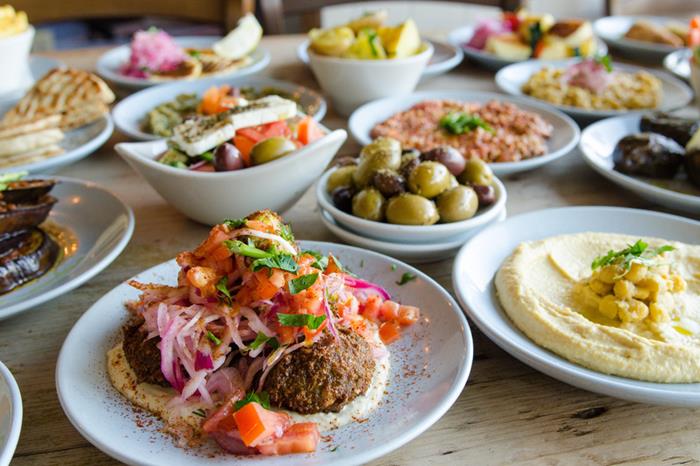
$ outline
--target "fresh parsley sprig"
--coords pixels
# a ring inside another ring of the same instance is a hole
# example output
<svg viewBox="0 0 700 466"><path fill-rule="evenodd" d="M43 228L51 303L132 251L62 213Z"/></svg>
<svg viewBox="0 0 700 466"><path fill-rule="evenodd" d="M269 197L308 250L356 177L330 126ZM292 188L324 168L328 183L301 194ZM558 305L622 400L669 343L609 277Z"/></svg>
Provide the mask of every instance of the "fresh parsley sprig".
<svg viewBox="0 0 700 466"><path fill-rule="evenodd" d="M627 272L631 267L632 263L640 263L646 265L653 265L656 257L664 253L677 249L670 245L664 245L657 248L649 248L648 244L640 239L628 247L618 251L610 250L605 254L595 258L591 265L593 270L610 265L617 265Z"/></svg>
<svg viewBox="0 0 700 466"><path fill-rule="evenodd" d="M469 114L462 112L450 112L440 118L439 126L451 134L458 135L466 133L481 128L493 134L494 130L488 123L478 116Z"/></svg>
<svg viewBox="0 0 700 466"><path fill-rule="evenodd" d="M607 55L600 55L594 58L595 62L601 65L605 68L608 73L612 72L613 68L612 63L612 59L609 55L605 54Z"/></svg>
<svg viewBox="0 0 700 466"><path fill-rule="evenodd" d="M295 295L307 289L313 285L317 281L319 273L311 273L290 280L288 283L289 290L292 295Z"/></svg>
<svg viewBox="0 0 700 466"><path fill-rule="evenodd" d="M302 327L304 326L311 330L317 330L326 319L325 315L316 316L311 314L290 314L278 313L277 316L279 321L282 326L295 327Z"/></svg>
<svg viewBox="0 0 700 466"><path fill-rule="evenodd" d="M417 278L416 275L412 274L408 272L404 272L406 273L403 273L399 281L396 282L397 285L401 286Z"/></svg>
<svg viewBox="0 0 700 466"><path fill-rule="evenodd" d="M264 409L270 409L270 403L269 394L263 390L259 392L251 392L247 394L244 398L234 403L234 409L237 411L246 405L252 402L256 402L260 404Z"/></svg>

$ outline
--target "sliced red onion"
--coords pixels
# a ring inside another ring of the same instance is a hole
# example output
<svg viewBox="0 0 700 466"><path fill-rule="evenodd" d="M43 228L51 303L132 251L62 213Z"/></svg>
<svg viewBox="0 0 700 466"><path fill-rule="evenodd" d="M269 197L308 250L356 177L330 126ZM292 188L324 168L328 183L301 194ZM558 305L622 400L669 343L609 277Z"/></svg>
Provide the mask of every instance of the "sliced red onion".
<svg viewBox="0 0 700 466"><path fill-rule="evenodd" d="M293 255L297 255L297 252L293 245L283 238L281 236L269 233L251 229L246 228L242 228L234 231L233 238L240 236L251 236L269 240L279 244L281 247L282 245L283 252Z"/></svg>
<svg viewBox="0 0 700 466"><path fill-rule="evenodd" d="M327 291L324 286L323 297L323 302L328 328L331 333L334 337L337 343L339 341L339 336L335 327L333 320L333 315L327 301Z"/></svg>
<svg viewBox="0 0 700 466"><path fill-rule="evenodd" d="M240 437L232 435L234 432L229 432L225 433L220 431L215 431L208 434L210 435L223 450L236 455L253 455L257 454L257 449L250 447L246 447ZM235 434L239 434L236 430Z"/></svg>
<svg viewBox="0 0 700 466"><path fill-rule="evenodd" d="M352 288L359 289L367 289L375 291L378 294L385 300L391 299L391 295L383 288L376 284L360 279L347 275L345 275L344 279L346 285Z"/></svg>
<svg viewBox="0 0 700 466"><path fill-rule="evenodd" d="M244 381L244 390L247 392L251 386L255 376L262 368L265 361L265 358L260 357L255 359L250 365L247 370Z"/></svg>
<svg viewBox="0 0 700 466"><path fill-rule="evenodd" d="M211 355L202 353L199 349L196 353L194 368L197 371L205 370L209 369L213 369L214 367L213 361Z"/></svg>
<svg viewBox="0 0 700 466"><path fill-rule="evenodd" d="M248 320L248 324L251 329L256 332L263 332L266 336L271 337L276 334L273 332L264 324L255 311L247 307L240 307L240 314Z"/></svg>

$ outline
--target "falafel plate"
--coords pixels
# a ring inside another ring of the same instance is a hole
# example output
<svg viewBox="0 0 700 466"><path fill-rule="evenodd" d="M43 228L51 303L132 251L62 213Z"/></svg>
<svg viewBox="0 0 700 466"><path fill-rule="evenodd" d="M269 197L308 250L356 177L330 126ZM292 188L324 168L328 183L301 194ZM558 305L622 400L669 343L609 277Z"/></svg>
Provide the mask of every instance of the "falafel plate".
<svg viewBox="0 0 700 466"><path fill-rule="evenodd" d="M176 446L189 454L208 456L305 454L313 458L357 445L342 438L362 436L374 424L386 421L401 424L412 438L433 423L450 406L465 383L471 362L471 339L467 325L451 297L435 283L414 269L374 253L336 246L367 257L367 273L382 284L363 279L366 260L348 255L353 267L345 268L337 251L305 249L307 242L297 243L289 227L275 212L261 211L240 219L228 220L212 228L207 238L195 249L181 253L168 266L170 278L146 273L117 288L132 292L121 296L122 318L102 345L102 371L98 378L109 382L107 397L102 399L104 414L116 409L125 417L137 417L130 430L156 430L172 437ZM133 460L127 447L115 451L100 438L101 426L86 424L76 385L89 386L67 374L77 361L69 355L72 338L70 334L59 357L57 384L62 405L72 422L97 446L118 459L137 464L166 464L165 457L151 461ZM450 309L438 319L441 332L454 334L438 336L431 332L432 320L422 314L422 304L405 299L409 288L432 289L431 304ZM434 347L450 355L447 366L434 369L426 364ZM435 401L406 409L407 398L425 396ZM70 333L85 331L91 308ZM378 456L391 445L384 444L371 455ZM389 283L399 296L395 299L385 287Z"/></svg>

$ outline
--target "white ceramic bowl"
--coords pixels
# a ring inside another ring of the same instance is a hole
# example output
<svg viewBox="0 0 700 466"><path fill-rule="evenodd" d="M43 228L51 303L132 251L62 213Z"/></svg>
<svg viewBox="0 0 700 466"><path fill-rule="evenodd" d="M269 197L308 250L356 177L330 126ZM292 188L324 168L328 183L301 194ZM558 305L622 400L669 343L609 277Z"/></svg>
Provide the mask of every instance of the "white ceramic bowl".
<svg viewBox="0 0 700 466"><path fill-rule="evenodd" d="M205 173L171 167L155 160L166 150L166 140L135 143L120 143L115 146L116 151L171 205L188 217L199 222L211 225L219 223L225 219L242 217L256 210L267 209L282 212L291 207L321 174L346 139L348 134L343 130L335 130L318 140L284 157L269 163L236 171Z"/></svg>
<svg viewBox="0 0 700 466"><path fill-rule="evenodd" d="M663 63L665 69L672 73L677 77L684 80L690 81L691 69L690 59L692 55L692 51L687 48L683 48L675 51L669 54L664 58Z"/></svg>
<svg viewBox="0 0 700 466"><path fill-rule="evenodd" d="M388 242L401 242L417 244L433 243L453 239L457 236L464 235L491 222L498 217L505 208L507 196L505 187L499 179L494 179L494 186L496 194L496 203L480 211L473 217L463 221L448 223L441 223L428 226L402 225L392 224L367 220L342 211L335 206L325 187L329 176L338 167L334 167L323 174L316 187L317 201L321 208L328 212L337 223L342 227L365 237Z"/></svg>
<svg viewBox="0 0 700 466"><path fill-rule="evenodd" d="M9 369L0 361L0 466L8 466L13 456L19 437L22 423L23 411L21 395L17 384Z"/></svg>
<svg viewBox="0 0 700 466"><path fill-rule="evenodd" d="M320 55L308 49L309 63L314 74L325 94L331 98L334 107L337 112L344 115L349 115L355 108L369 101L384 97L408 94L413 91L434 51L432 44L424 41L424 50L417 54L406 58L378 60L365 60L331 57Z"/></svg>
<svg viewBox="0 0 700 466"><path fill-rule="evenodd" d="M628 58L651 62L657 65L668 54L679 48L667 45L628 39L623 37L634 23L640 20L650 22L657 25L663 26L671 22L679 23L679 20L667 17L651 16L629 16L617 15L600 18L593 23L593 27L595 34L606 42L615 52L615 56L620 55Z"/></svg>
<svg viewBox="0 0 700 466"><path fill-rule="evenodd" d="M0 73L0 94L9 93L23 87L27 82L30 76L29 61L29 54L35 33L35 29L30 25L24 32L0 39L0 69L2 69L2 73Z"/></svg>

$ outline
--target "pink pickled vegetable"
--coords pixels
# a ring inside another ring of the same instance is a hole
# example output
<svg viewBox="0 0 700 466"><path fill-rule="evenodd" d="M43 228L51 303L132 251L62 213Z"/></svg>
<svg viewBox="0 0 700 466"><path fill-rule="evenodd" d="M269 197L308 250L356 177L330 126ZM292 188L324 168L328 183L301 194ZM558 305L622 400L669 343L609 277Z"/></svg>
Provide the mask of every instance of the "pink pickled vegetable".
<svg viewBox="0 0 700 466"><path fill-rule="evenodd" d="M184 50L174 42L173 38L164 31L156 29L145 31L139 31L134 34L132 41L130 45L131 51L129 61L122 70L122 73L128 76L139 78L147 78L151 72L162 72L175 70L186 58L186 54Z"/></svg>

